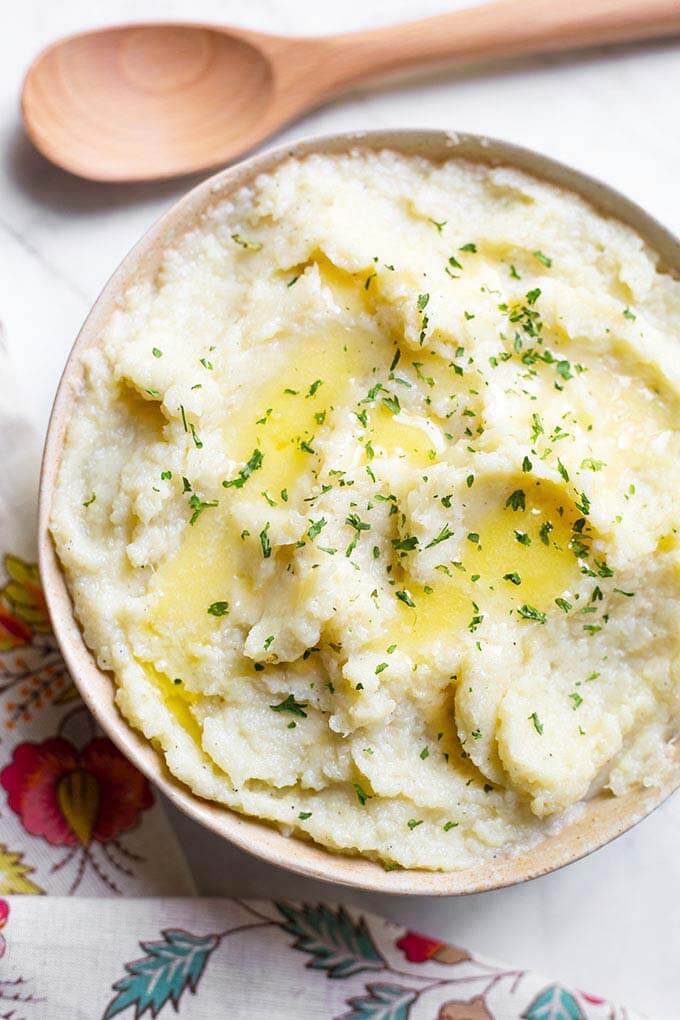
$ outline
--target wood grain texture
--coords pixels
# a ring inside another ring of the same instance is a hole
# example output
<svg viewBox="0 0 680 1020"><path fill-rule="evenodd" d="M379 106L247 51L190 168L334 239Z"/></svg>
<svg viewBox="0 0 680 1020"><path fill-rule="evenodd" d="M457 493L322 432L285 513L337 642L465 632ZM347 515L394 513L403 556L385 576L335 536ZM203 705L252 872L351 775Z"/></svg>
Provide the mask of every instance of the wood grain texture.
<svg viewBox="0 0 680 1020"><path fill-rule="evenodd" d="M169 774L155 748L122 717L114 702L115 685L111 676L99 669L83 639L49 532L51 504L67 426L79 391L83 353L100 343L102 334L128 286L143 279L155 279L168 240L192 229L206 212L263 173L271 171L290 156L301 157L318 152L340 154L359 147L375 151L385 148L438 161L459 157L488 164L514 166L558 186L573 190L604 213L629 224L660 257L662 266L680 277L680 242L638 206L606 186L555 161L525 149L474 135L451 135L437 131L394 131L339 135L276 149L216 174L188 193L150 230L119 267L88 316L67 363L53 407L42 465L38 533L40 570L53 628L69 670L84 700L105 731L131 761L185 813L225 839L267 861L311 877L381 892L427 895L457 895L498 888L538 877L579 859L630 829L680 786L680 745L676 745L677 767L665 787L634 790L619 799L602 791L569 815L563 827L529 850L517 855L498 853L497 857L466 869L444 873L410 870L386 871L370 860L338 854L301 840L285 837L272 826L196 796Z"/></svg>
<svg viewBox="0 0 680 1020"><path fill-rule="evenodd" d="M680 0L501 0L395 27L319 38L287 38L235 29L186 24L141 24L84 33L57 42L37 56L25 79L21 105L26 127L36 146L52 161L78 175L100 181L126 181L173 177L226 163L250 150L300 113L369 79L427 65L501 60L509 57L680 34Z"/></svg>

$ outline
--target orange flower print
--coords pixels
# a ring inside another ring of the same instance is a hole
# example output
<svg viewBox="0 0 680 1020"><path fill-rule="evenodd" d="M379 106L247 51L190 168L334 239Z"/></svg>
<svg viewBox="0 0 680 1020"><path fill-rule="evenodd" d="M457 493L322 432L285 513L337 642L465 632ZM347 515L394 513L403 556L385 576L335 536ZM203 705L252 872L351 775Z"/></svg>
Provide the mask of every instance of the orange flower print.
<svg viewBox="0 0 680 1020"><path fill-rule="evenodd" d="M469 955L465 950L459 948L428 937L415 932L408 931L403 937L396 942L396 946L403 952L409 962L416 963L421 963L431 960L444 964L451 965L471 959Z"/></svg>
<svg viewBox="0 0 680 1020"><path fill-rule="evenodd" d="M31 835L43 838L51 845L72 848L54 871L78 857L78 870L71 891L77 887L89 862L108 887L117 892L115 884L101 869L93 852L94 844L101 844L104 855L113 866L128 873L110 853L110 843L127 857L133 856L120 845L118 837L136 826L142 812L153 806L153 796L148 781L127 760L107 738L95 738L80 751L63 737L55 737L38 744L24 742L15 748L12 762L0 773L0 783L7 792L9 807L19 816L26 831Z"/></svg>
<svg viewBox="0 0 680 1020"><path fill-rule="evenodd" d="M488 1010L482 997L477 997L466 1003L456 1002L448 1002L442 1005L438 1015L437 1020L493 1020L493 1016Z"/></svg>

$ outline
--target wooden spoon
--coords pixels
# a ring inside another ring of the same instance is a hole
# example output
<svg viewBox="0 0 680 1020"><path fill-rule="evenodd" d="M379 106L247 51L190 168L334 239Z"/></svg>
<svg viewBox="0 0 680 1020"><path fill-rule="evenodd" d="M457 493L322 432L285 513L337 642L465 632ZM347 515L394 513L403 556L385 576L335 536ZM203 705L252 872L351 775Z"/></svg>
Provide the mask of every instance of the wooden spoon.
<svg viewBox="0 0 680 1020"><path fill-rule="evenodd" d="M680 34L680 0L502 0L394 27L319 38L287 38L238 29L185 24L142 24L92 31L67 38L43 50L29 69L23 87L22 108L27 130L37 148L54 163L80 176L101 181L128 181L164 178L203 170L236 159L303 112L368 79L407 68L453 61L497 60L520 55Z"/></svg>

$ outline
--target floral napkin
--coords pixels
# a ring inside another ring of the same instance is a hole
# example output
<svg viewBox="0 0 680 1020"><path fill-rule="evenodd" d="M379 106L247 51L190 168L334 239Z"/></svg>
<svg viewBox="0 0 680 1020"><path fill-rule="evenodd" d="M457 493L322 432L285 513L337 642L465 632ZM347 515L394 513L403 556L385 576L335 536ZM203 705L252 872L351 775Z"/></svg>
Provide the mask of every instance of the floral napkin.
<svg viewBox="0 0 680 1020"><path fill-rule="evenodd" d="M183 856L154 789L99 730L78 695L51 632L33 551L41 438L15 380L0 338L0 605L0 897L0 955L0 1020L99 1020L167 1016L175 1012L193 1020L283 1018L308 1020L639 1020L640 1015L514 966L500 966L470 952L337 905L197 899Z"/></svg>
<svg viewBox="0 0 680 1020"><path fill-rule="evenodd" d="M0 901L0 918L6 918L5 970L0 972L0 1007L12 1007L0 1016L16 1018L72 1018L156 1017L176 1012L196 1020L282 1018L301 1020L582 1020L641 1020L640 1015L612 1005L594 996L564 987L518 967L507 967L402 928L388 921L339 906L212 899L100 901L28 898Z"/></svg>

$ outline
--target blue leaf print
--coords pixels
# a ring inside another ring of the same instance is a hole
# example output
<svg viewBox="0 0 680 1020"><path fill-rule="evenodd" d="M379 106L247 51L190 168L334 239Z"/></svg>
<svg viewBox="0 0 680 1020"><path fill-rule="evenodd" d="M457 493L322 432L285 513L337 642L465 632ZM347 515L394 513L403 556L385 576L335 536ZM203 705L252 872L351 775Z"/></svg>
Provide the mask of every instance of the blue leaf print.
<svg viewBox="0 0 680 1020"><path fill-rule="evenodd" d="M349 999L347 1004L353 1008L343 1015L336 1020L407 1020L411 1006L418 996L418 991L401 986L386 984L373 984L366 987L368 995Z"/></svg>
<svg viewBox="0 0 680 1020"><path fill-rule="evenodd" d="M586 1020L582 1010L573 994L558 985L551 985L543 990L533 1001L522 1015L522 1020Z"/></svg>
<svg viewBox="0 0 680 1020"><path fill-rule="evenodd" d="M116 982L112 987L118 993L108 1006L102 1020L108 1020L134 1006L134 1016L137 1020L148 1010L154 1018L169 1000L177 1010L182 993L188 988L195 992L210 955L219 943L220 939L217 935L196 936L179 928L162 931L163 941L145 942L139 944L147 955L139 959L125 964L127 975Z"/></svg>
<svg viewBox="0 0 680 1020"><path fill-rule="evenodd" d="M297 937L293 948L313 956L306 966L324 970L329 978L346 978L361 971L385 969L386 962L376 947L365 921L362 917L355 923L344 908L340 907L335 911L321 903L315 908L305 905L299 908L285 903L276 903L277 908L287 921L281 927Z"/></svg>

